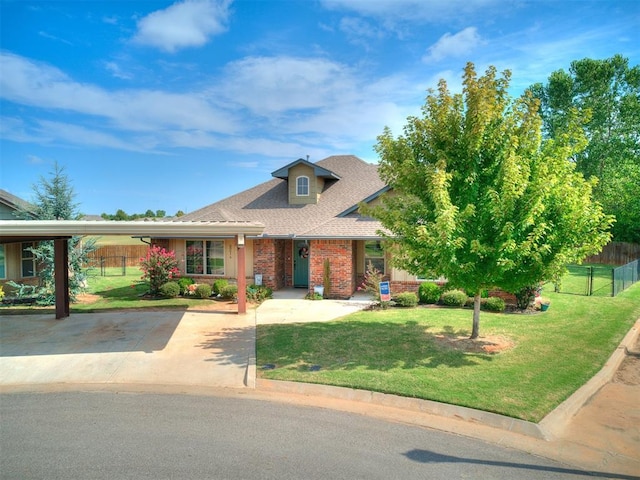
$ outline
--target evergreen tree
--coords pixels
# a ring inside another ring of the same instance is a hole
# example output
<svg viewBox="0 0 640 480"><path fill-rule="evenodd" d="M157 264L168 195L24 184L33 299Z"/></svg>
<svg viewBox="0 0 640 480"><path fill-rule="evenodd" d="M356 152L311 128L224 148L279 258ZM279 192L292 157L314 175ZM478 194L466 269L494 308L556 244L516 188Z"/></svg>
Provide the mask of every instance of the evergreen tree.
<svg viewBox="0 0 640 480"><path fill-rule="evenodd" d="M75 193L63 168L56 162L49 178L40 177L40 183L32 186L35 196L31 209L20 210L15 214L19 218L30 220L75 220L80 218L78 204L74 203ZM69 282L70 296L72 300L81 292L86 284L86 279L89 261L88 254L96 248L95 239L85 240L81 237L75 236L68 240L69 256ZM54 248L53 241L43 241L38 243L36 247L29 249L34 253L38 266L39 287L37 291L39 298L38 303L48 305L55 303L55 289Z"/></svg>

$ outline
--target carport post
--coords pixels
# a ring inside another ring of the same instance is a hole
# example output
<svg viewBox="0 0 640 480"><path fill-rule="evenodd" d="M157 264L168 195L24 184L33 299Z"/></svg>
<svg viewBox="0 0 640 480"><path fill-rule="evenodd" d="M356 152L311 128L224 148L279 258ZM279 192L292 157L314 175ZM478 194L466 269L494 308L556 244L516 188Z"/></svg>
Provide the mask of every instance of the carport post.
<svg viewBox="0 0 640 480"><path fill-rule="evenodd" d="M54 239L54 253L55 301L56 319L60 319L68 317L70 313L69 277L68 254L68 238Z"/></svg>
<svg viewBox="0 0 640 480"><path fill-rule="evenodd" d="M246 279L245 272L246 268L245 247L245 239L243 234L237 234L237 277L238 291L237 295L238 303L238 314L246 314Z"/></svg>

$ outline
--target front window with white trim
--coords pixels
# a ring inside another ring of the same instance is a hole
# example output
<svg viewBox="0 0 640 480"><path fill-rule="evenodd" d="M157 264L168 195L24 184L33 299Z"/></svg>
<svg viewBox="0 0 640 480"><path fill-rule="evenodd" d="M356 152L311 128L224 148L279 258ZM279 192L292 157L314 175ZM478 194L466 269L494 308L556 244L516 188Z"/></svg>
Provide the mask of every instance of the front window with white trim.
<svg viewBox="0 0 640 480"><path fill-rule="evenodd" d="M296 188L297 196L309 196L309 177L303 176L301 176L296 178Z"/></svg>
<svg viewBox="0 0 640 480"><path fill-rule="evenodd" d="M385 259L384 252L381 241L377 240L373 241L364 241L365 261L365 270L370 262L382 275L386 274L385 263Z"/></svg>
<svg viewBox="0 0 640 480"><path fill-rule="evenodd" d="M221 276L225 274L224 261L224 240L218 240L206 241L198 240L186 240L186 260L185 271L187 274L200 275L216 275Z"/></svg>
<svg viewBox="0 0 640 480"><path fill-rule="evenodd" d="M36 259L35 255L32 250L35 246L35 242L25 242L21 244L21 273L23 278L32 277L36 277Z"/></svg>

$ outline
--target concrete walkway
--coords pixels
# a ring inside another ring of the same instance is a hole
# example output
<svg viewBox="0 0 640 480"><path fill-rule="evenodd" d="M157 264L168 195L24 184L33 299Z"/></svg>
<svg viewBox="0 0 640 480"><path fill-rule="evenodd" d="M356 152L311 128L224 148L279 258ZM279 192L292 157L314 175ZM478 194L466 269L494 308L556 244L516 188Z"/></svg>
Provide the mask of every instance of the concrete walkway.
<svg viewBox="0 0 640 480"><path fill-rule="evenodd" d="M49 314L0 316L0 392L74 387L173 392L213 393L227 395L237 392L245 398L282 401L345 410L452 432L523 450L598 472L607 472L616 475L600 475L605 478L640 478L640 383L616 382L616 373L626 357L626 350L639 350L640 319L601 372L538 425L476 410L438 403L342 388L286 382L256 381L255 348L255 324L286 323L332 320L365 308L371 303L365 296L343 301L303 301L305 290L288 289L276 293L276 297L243 315L228 312L184 311L131 311L72 315L61 322ZM630 368L640 369L640 360Z"/></svg>

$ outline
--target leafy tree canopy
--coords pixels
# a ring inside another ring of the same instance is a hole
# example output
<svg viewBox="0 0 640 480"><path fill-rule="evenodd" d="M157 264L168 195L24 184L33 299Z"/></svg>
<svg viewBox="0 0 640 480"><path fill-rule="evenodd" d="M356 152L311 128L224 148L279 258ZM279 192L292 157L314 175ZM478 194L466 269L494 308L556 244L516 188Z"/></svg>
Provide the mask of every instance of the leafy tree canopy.
<svg viewBox="0 0 640 480"><path fill-rule="evenodd" d="M594 197L601 202L606 213L614 214L616 218L612 233L615 240L640 243L640 154L640 65L630 67L628 60L619 54L608 59L596 60L587 58L572 62L568 71L559 70L552 73L546 84L537 83L529 89L540 100L544 134L548 138L556 138L566 132L568 125L574 121L573 116L577 114L582 120L588 143L585 149L574 156L577 170L586 176L600 179L594 190Z"/></svg>
<svg viewBox="0 0 640 480"><path fill-rule="evenodd" d="M492 66L479 78L472 63L468 63L463 73L463 94L450 94L445 81L440 80L437 91L430 90L420 117L410 117L402 135L395 139L388 127L378 139L376 150L381 158L380 175L392 189L378 205L362 209L379 219L385 228L396 266L418 275L444 275L452 285L475 293L472 339L478 337L480 297L482 289L496 286L512 292L561 274L567 264L599 251L608 240L611 220L591 198L593 184L575 171L575 164L569 160L587 144L575 115L563 134L542 142L542 121L537 113L539 101L529 93L514 101L507 94L511 72L505 71L499 77Z"/></svg>

